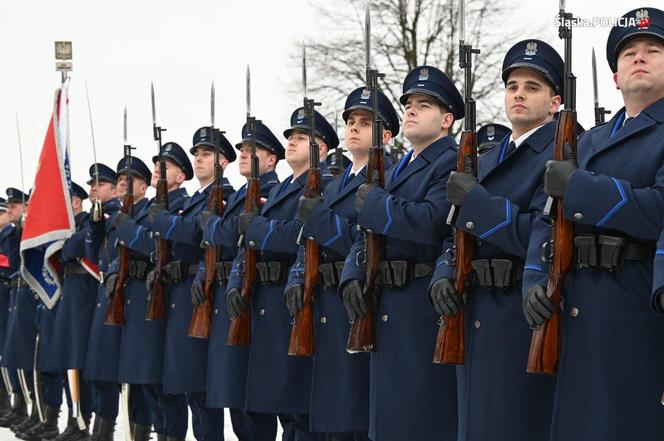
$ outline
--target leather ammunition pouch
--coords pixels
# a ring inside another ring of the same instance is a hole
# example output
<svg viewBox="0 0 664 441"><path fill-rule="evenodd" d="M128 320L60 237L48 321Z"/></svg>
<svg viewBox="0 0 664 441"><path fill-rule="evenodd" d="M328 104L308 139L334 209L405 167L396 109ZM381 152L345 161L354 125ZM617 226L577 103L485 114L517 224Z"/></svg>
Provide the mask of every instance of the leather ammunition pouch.
<svg viewBox="0 0 664 441"><path fill-rule="evenodd" d="M128 278L130 279L145 280L149 268L149 264L144 261L134 260L130 260L128 267Z"/></svg>
<svg viewBox="0 0 664 441"><path fill-rule="evenodd" d="M475 281L480 287L491 290L496 289L508 289L515 283L522 280L523 272L523 263L518 263L508 259L479 259L471 262L475 277Z"/></svg>
<svg viewBox="0 0 664 441"><path fill-rule="evenodd" d="M435 263L413 263L406 261L380 261L378 264L378 277L376 281L376 285L385 286L391 288L401 288L408 285L414 279L430 276L433 272L435 267Z"/></svg>
<svg viewBox="0 0 664 441"><path fill-rule="evenodd" d="M331 262L319 265L320 284L325 288L334 288L338 287L344 265L343 261L338 262Z"/></svg>
<svg viewBox="0 0 664 441"><path fill-rule="evenodd" d="M264 284L269 284L278 285L286 283L291 264L287 262L273 261L262 261L256 263L257 277L258 281Z"/></svg>
<svg viewBox="0 0 664 441"><path fill-rule="evenodd" d="M172 283L176 284L187 278L191 276L195 276L198 271L198 265L194 264L193 265L181 260L170 262L163 267L164 281L167 283Z"/></svg>
<svg viewBox="0 0 664 441"><path fill-rule="evenodd" d="M215 267L216 273L216 279L219 284L222 285L226 284L230 276L232 269L233 265L233 261L221 261L216 263Z"/></svg>
<svg viewBox="0 0 664 441"><path fill-rule="evenodd" d="M640 242L631 241L627 238L615 236L603 235L582 235L574 238L575 254L576 258L575 260L577 268L583 268L611 270L620 269L626 260L635 261L643 261L650 262L654 259L655 247L654 243Z"/></svg>

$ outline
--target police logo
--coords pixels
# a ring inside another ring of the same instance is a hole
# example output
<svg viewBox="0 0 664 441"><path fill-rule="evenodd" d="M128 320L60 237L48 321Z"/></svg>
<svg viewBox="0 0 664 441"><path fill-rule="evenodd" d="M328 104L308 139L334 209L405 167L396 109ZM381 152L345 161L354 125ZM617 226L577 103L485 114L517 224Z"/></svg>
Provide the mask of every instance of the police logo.
<svg viewBox="0 0 664 441"><path fill-rule="evenodd" d="M647 9L641 9L636 12L636 18L638 22L638 28L641 29L648 29L650 24L650 20L649 13Z"/></svg>
<svg viewBox="0 0 664 441"><path fill-rule="evenodd" d="M536 55L537 51L537 43L535 42L528 42L526 46L525 55L529 56L533 56Z"/></svg>
<svg viewBox="0 0 664 441"><path fill-rule="evenodd" d="M370 90L368 89L364 89L361 95L361 99L363 100L367 100L370 99L371 95Z"/></svg>
<svg viewBox="0 0 664 441"><path fill-rule="evenodd" d="M51 274L46 265L42 265L41 275L43 280L49 285L53 286L57 286L56 282L54 278Z"/></svg>
<svg viewBox="0 0 664 441"><path fill-rule="evenodd" d="M492 125L487 127L487 136L489 141L493 141L493 140L495 136L495 127Z"/></svg>
<svg viewBox="0 0 664 441"><path fill-rule="evenodd" d="M297 119L300 120L304 119L305 115L304 113L304 109L302 107L300 110L299 108L297 115Z"/></svg>
<svg viewBox="0 0 664 441"><path fill-rule="evenodd" d="M418 79L420 81L425 81L429 79L429 72L427 68L422 68L420 71Z"/></svg>

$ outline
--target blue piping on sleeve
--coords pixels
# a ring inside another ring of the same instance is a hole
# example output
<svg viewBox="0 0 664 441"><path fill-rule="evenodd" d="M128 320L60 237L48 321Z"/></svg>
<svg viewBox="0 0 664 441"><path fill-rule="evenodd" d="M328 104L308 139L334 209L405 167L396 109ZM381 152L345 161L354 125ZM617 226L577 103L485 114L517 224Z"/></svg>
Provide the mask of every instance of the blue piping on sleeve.
<svg viewBox="0 0 664 441"><path fill-rule="evenodd" d="M333 237L323 244L323 246L328 247L342 236L341 227L341 220L339 215L335 215L335 220L337 231L335 235Z"/></svg>
<svg viewBox="0 0 664 441"><path fill-rule="evenodd" d="M528 265L524 266L524 271L527 270L533 270L541 272L543 272L543 268L541 266L537 265Z"/></svg>
<svg viewBox="0 0 664 441"><path fill-rule="evenodd" d="M274 229L275 220L271 220L269 224L269 228L268 231L261 244L260 250L264 252L264 249L267 244L267 242Z"/></svg>
<svg viewBox="0 0 664 441"><path fill-rule="evenodd" d="M595 226L601 226L605 224L628 200L621 183L617 179L612 177L611 179L613 180L621 196L621 200L601 219Z"/></svg>
<svg viewBox="0 0 664 441"><path fill-rule="evenodd" d="M390 197L385 198L385 207L388 220L382 232L383 235L386 235L388 230L391 225L393 221L391 212L390 207Z"/></svg>
<svg viewBox="0 0 664 441"><path fill-rule="evenodd" d="M138 225L135 235L131 242L129 243L128 247L131 248L133 247L134 243L138 240L141 229L142 231L142 226Z"/></svg>
<svg viewBox="0 0 664 441"><path fill-rule="evenodd" d="M165 235L166 240L167 239L169 238L171 233L175 226L177 220L177 216L172 216L171 224Z"/></svg>
<svg viewBox="0 0 664 441"><path fill-rule="evenodd" d="M494 233L498 230L502 228L511 223L511 208L509 200L505 200L505 204L506 220L501 223L493 227L478 237L482 239Z"/></svg>

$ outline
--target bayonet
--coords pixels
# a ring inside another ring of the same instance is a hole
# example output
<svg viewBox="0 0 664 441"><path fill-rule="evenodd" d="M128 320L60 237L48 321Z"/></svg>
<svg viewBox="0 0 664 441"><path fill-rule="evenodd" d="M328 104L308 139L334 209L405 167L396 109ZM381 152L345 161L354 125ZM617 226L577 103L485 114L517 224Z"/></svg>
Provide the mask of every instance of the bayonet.
<svg viewBox="0 0 664 441"><path fill-rule="evenodd" d="M599 105L598 91L597 70L595 53L594 46L592 49L592 69L593 91L594 108L595 116L595 125L601 124L605 122L605 115L612 113L610 110L607 110Z"/></svg>
<svg viewBox="0 0 664 441"><path fill-rule="evenodd" d="M247 65L246 70L246 109L247 117L250 117L251 113L251 105L250 84L250 69L249 65Z"/></svg>
<svg viewBox="0 0 664 441"><path fill-rule="evenodd" d="M371 22L370 7L367 3L365 11L365 30L364 34L365 40L365 65L367 70L371 68Z"/></svg>
<svg viewBox="0 0 664 441"><path fill-rule="evenodd" d="M17 112L15 115L16 122L19 153L20 168L21 182L22 204L24 205L22 219L25 220L25 195L24 172L22 148L21 134L18 116Z"/></svg>
<svg viewBox="0 0 664 441"><path fill-rule="evenodd" d="M211 127L213 128L215 125L215 88L214 81L212 81L211 86L211 94L210 115Z"/></svg>
<svg viewBox="0 0 664 441"><path fill-rule="evenodd" d="M99 187L99 171L96 153L96 146L94 132L93 121L87 83L88 82L84 82L89 119L94 163L94 177L97 190ZM102 205L97 195L95 195L95 201L93 202L90 215L93 221L99 222L103 216ZM125 117L125 127L126 125L126 115ZM126 107L125 109L125 116L126 114Z"/></svg>

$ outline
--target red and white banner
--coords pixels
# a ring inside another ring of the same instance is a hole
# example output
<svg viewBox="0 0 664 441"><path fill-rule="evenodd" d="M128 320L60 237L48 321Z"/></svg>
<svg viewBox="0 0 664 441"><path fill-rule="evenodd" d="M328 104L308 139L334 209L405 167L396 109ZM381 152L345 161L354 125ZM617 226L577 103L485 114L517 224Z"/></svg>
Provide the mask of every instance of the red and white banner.
<svg viewBox="0 0 664 441"><path fill-rule="evenodd" d="M60 294L62 272L59 263L59 253L65 240L75 233L75 222L71 203L69 159L69 130L68 89L69 79L56 91L53 115L50 120L41 153L24 225L20 247L21 255L21 272L23 277L30 286L40 297L49 310L56 304Z"/></svg>

